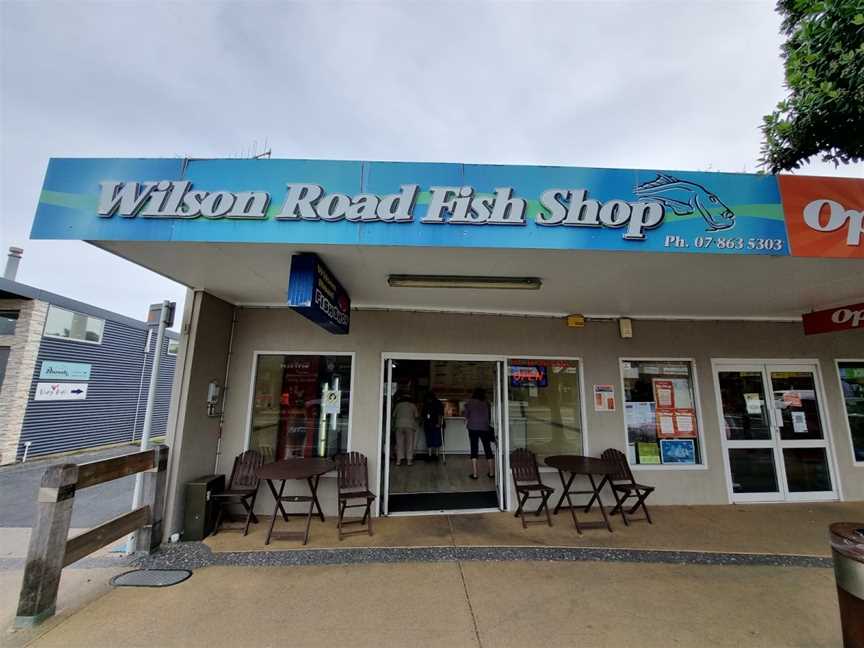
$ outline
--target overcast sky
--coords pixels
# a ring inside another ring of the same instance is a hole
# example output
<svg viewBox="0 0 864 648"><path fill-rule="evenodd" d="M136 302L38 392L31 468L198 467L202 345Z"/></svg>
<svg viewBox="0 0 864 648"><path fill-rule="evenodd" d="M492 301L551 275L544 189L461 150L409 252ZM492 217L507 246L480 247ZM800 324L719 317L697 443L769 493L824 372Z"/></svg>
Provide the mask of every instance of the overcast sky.
<svg viewBox="0 0 864 648"><path fill-rule="evenodd" d="M81 242L29 241L29 232L48 159L53 156L217 157L242 155L267 140L275 157L554 164L585 166L747 171L757 170L761 119L783 96L779 25L773 1L659 1L542 3L288 2L20 2L0 0L2 27L0 229L3 259L9 244L26 248L18 280L138 318L145 317L148 304L167 298L183 303L184 287ZM807 173L864 177L864 165L835 168L816 162Z"/></svg>

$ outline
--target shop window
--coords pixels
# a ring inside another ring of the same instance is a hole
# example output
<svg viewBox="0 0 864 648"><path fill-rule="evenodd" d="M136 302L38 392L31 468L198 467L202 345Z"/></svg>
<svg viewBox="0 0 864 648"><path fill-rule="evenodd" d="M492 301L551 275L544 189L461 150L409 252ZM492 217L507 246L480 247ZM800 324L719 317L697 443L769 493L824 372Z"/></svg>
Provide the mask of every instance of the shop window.
<svg viewBox="0 0 864 648"><path fill-rule="evenodd" d="M171 339L169 338L167 343L166 354L170 356L176 356L179 346L179 340L175 339Z"/></svg>
<svg viewBox="0 0 864 648"><path fill-rule="evenodd" d="M19 318L19 311L14 311L5 310L0 312L0 335L14 335L18 318Z"/></svg>
<svg viewBox="0 0 864 648"><path fill-rule="evenodd" d="M52 305L49 308L44 329L44 336L101 344L102 340L105 321L102 319L71 311Z"/></svg>
<svg viewBox="0 0 864 648"><path fill-rule="evenodd" d="M249 447L262 453L266 462L294 457L331 457L348 450L350 396L353 357L345 355L286 355L262 354L257 356Z"/></svg>
<svg viewBox="0 0 864 648"><path fill-rule="evenodd" d="M621 365L624 390L625 423L627 430L628 456L631 464L643 466L658 465L673 467L702 464L692 363L688 361L660 361L624 360Z"/></svg>
<svg viewBox="0 0 864 648"><path fill-rule="evenodd" d="M527 448L536 454L540 465L545 457L559 454L584 454L581 391L578 361L560 359L511 359L508 363L508 379L510 449Z"/></svg>
<svg viewBox="0 0 864 648"><path fill-rule="evenodd" d="M864 462L864 361L857 362L839 362L838 366L842 390L851 437L855 462Z"/></svg>

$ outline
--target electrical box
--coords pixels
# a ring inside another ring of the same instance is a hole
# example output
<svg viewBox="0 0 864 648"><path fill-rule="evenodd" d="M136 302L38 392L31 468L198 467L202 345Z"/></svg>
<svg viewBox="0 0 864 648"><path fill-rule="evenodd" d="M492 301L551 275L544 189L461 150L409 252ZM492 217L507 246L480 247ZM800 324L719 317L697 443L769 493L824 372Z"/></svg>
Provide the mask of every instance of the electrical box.
<svg viewBox="0 0 864 648"><path fill-rule="evenodd" d="M216 514L216 505L212 494L223 492L225 488L225 475L206 475L192 480L186 484L183 541L200 541L212 533Z"/></svg>
<svg viewBox="0 0 864 648"><path fill-rule="evenodd" d="M585 326L585 317L580 314L573 314L567 316L567 326L571 328L581 328Z"/></svg>
<svg viewBox="0 0 864 648"><path fill-rule="evenodd" d="M623 318L618 320L619 324L619 329L621 339L629 339L633 337L632 320L628 318Z"/></svg>

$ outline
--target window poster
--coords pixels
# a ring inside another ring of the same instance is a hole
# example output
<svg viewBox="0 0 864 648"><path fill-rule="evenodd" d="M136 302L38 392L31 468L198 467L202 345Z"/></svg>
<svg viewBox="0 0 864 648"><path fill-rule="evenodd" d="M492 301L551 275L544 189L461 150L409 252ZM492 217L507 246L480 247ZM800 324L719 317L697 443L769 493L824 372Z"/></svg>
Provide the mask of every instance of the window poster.
<svg viewBox="0 0 864 648"><path fill-rule="evenodd" d="M596 412L610 412L615 411L615 403L614 386L610 384L598 384L594 386L594 408Z"/></svg>
<svg viewBox="0 0 864 648"><path fill-rule="evenodd" d="M656 405L658 409L672 409L675 403L674 396L674 388L672 380L667 380L653 379L653 385Z"/></svg>
<svg viewBox="0 0 864 648"><path fill-rule="evenodd" d="M760 415L762 412L762 407L763 403L759 393L744 393L744 396L746 408L746 413L749 415Z"/></svg>
<svg viewBox="0 0 864 648"><path fill-rule="evenodd" d="M696 421L689 381L685 379L653 379L652 384L655 397L656 417L656 434L658 438L685 437L696 437Z"/></svg>
<svg viewBox="0 0 864 648"><path fill-rule="evenodd" d="M794 391L785 391L782 398L783 402L789 407L802 407L801 396L800 392Z"/></svg>
<svg viewBox="0 0 864 648"><path fill-rule="evenodd" d="M636 442L636 449L639 459L639 464L661 464L660 449L656 442Z"/></svg>
<svg viewBox="0 0 864 648"><path fill-rule="evenodd" d="M660 442L660 450L661 460L663 464L695 464L695 441L692 439L662 439Z"/></svg>
<svg viewBox="0 0 864 648"><path fill-rule="evenodd" d="M791 412L793 428L793 433L808 433L808 428L805 413L803 412Z"/></svg>

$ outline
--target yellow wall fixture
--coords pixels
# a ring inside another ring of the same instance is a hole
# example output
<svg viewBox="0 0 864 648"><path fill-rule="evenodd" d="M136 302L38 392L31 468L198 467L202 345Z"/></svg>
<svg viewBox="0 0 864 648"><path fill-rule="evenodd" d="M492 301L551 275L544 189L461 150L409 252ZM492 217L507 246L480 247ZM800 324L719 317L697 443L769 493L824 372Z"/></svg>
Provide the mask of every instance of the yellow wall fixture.
<svg viewBox="0 0 864 648"><path fill-rule="evenodd" d="M580 314L572 314L567 316L566 321L568 327L573 328L581 328L585 326L585 316Z"/></svg>
<svg viewBox="0 0 864 648"><path fill-rule="evenodd" d="M632 320L628 318L621 318L617 321L619 322L619 327L620 337L623 339L628 339L633 337Z"/></svg>

